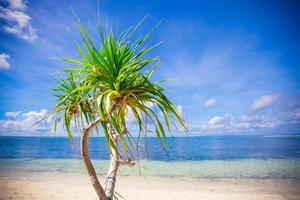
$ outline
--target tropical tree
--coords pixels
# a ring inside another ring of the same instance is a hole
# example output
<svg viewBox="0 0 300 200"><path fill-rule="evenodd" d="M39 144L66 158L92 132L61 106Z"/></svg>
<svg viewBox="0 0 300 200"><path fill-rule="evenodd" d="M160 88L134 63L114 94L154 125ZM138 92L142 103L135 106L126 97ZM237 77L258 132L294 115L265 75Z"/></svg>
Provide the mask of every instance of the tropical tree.
<svg viewBox="0 0 300 200"><path fill-rule="evenodd" d="M159 62L159 57L146 57L146 53L159 45L157 44L148 46L144 44L153 31L134 39L134 33L143 20L137 25L126 30L119 34L115 34L111 31L103 31L99 24L99 37L95 42L77 18L76 23L82 41L74 43L79 54L79 59L62 59L65 61L72 64L72 67L63 71L64 76L54 88L54 95L57 99L57 104L49 115L54 121L54 127L61 123L68 134L70 140L72 140L72 134L75 126L81 133L81 152L82 158L94 188L100 200L109 200L115 198L114 191L117 173L119 165L134 165L133 159L138 147L138 140L134 138L129 130L128 114L132 116L136 122L137 133L147 135L150 131L155 134L164 149L167 143L166 133L171 133L178 125L185 129L185 124L175 107L165 95L164 90L160 85L160 81L155 82L150 80L151 76L155 70ZM89 156L88 147L88 139L93 131L103 133L106 139L110 154L110 165L104 187L101 185ZM152 124L147 127L147 123Z"/></svg>

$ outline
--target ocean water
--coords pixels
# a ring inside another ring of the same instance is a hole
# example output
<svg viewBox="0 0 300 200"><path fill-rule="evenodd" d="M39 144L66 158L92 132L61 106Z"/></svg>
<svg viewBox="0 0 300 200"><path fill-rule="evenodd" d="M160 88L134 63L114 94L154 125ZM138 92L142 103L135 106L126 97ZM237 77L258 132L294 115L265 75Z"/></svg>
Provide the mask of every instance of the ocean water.
<svg viewBox="0 0 300 200"><path fill-rule="evenodd" d="M272 177L287 178L300 178L300 137L292 136L269 137L263 136L203 136L199 137L181 137L169 138L170 148L166 151L162 150L156 138L142 139L140 155L141 160L133 168L122 167L119 174L128 175L136 174L166 176L181 176L211 178L233 178L237 177L252 178L268 178ZM35 172L52 171L85 173L80 155L79 144L79 138L75 138L73 146L71 145L67 138L49 137L0 137L0 176L18 170ZM108 166L109 155L104 138L90 138L90 154L98 173L105 174Z"/></svg>

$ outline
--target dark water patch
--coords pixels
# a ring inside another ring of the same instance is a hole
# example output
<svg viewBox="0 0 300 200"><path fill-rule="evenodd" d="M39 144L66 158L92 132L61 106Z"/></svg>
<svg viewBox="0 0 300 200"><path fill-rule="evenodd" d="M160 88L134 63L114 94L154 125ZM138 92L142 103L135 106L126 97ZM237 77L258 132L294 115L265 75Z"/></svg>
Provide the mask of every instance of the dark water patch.
<svg viewBox="0 0 300 200"><path fill-rule="evenodd" d="M147 140L141 139L141 145L140 155L141 159L145 159L167 161L176 161L185 160L189 161L214 160L256 159L273 159L300 158L300 137L274 137L252 136L204 136L200 137L177 137L168 139L171 148L166 151L162 150L159 143L156 138L147 138ZM79 137L74 139L74 143L72 146L67 138L57 137L0 137L0 158L24 158L41 159L45 158L66 159L80 159ZM90 154L92 159L101 160L105 160L109 159L109 153L107 149L105 138L97 137L99 138L91 138L89 142Z"/></svg>

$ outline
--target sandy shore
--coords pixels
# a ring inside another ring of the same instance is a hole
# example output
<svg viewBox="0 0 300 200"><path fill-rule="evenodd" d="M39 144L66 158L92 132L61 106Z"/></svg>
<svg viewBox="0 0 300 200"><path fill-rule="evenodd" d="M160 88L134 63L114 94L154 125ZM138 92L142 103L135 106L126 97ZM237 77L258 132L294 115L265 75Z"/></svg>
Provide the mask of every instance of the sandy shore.
<svg viewBox="0 0 300 200"><path fill-rule="evenodd" d="M118 178L116 191L126 199L131 200L164 200L168 199L173 200L181 199L194 200L202 199L209 200L293 200L300 199L300 181L288 179L216 179L182 178L152 177L130 176L122 176ZM93 200L97 199L87 176L83 174L75 173L45 172L31 173L11 172L13 173L2 173L0 177L0 200L48 200L52 199L63 200ZM100 180L104 180L104 177L100 177Z"/></svg>

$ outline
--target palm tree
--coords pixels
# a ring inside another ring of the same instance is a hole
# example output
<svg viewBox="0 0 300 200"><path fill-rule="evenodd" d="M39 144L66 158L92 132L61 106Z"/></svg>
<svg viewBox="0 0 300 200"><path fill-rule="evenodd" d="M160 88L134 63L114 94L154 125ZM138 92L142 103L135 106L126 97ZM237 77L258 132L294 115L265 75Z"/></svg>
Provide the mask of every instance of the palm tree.
<svg viewBox="0 0 300 200"><path fill-rule="evenodd" d="M70 63L74 66L63 71L65 78L59 81L59 84L53 89L57 98L57 104L49 115L54 121L54 125L56 130L57 124L61 123L68 134L70 140L72 140L72 133L75 126L81 133L81 155L94 188L100 200L110 200L114 198L114 189L116 181L117 170L120 165L134 165L133 158L133 152L138 151L138 141L131 134L128 128L128 115L133 116L136 122L139 135L142 133L146 134L152 131L157 137L163 149L167 143L166 133L176 129L178 124L186 130L185 123L174 106L164 93L164 89L160 86L160 82L154 82L150 80L151 76L157 67L159 61L159 57L153 57L147 58L145 54L160 44L150 46L144 45L152 31L134 40L134 33L143 20L137 25L128 29L117 35L110 31L104 32L99 25L99 30L100 46L96 44L77 18L76 24L82 40L80 44L76 43L77 52L79 52L80 58L76 60L68 59L62 59ZM93 130L97 132L103 132L107 142L110 153L110 165L104 188L100 183L97 177L96 172L90 159L88 149L88 139ZM147 122L151 122L151 127L147 126Z"/></svg>

